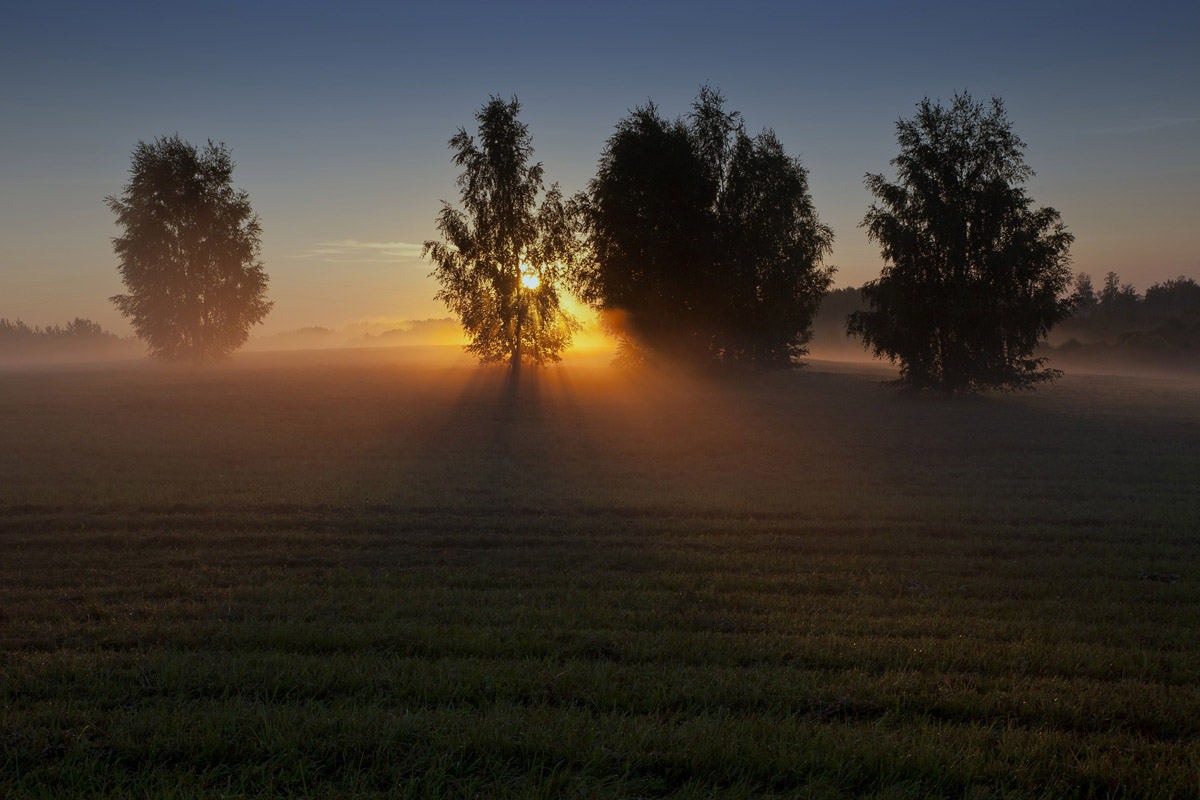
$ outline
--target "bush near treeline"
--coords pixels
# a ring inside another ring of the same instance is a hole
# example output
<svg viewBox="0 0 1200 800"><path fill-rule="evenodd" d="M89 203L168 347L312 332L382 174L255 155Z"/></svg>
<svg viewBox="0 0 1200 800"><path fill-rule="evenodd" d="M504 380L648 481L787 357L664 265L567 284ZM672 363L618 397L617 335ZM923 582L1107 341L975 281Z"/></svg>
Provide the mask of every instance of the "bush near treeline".
<svg viewBox="0 0 1200 800"><path fill-rule="evenodd" d="M101 325L89 319L77 317L63 325L31 326L20 319L13 321L0 317L0 360L22 360L26 358L43 358L49 356L76 356L83 357L129 355L137 355L138 347L133 339L119 336L103 329Z"/></svg>
<svg viewBox="0 0 1200 800"><path fill-rule="evenodd" d="M1194 279L1181 277L1152 285L1143 296L1129 283L1122 284L1116 272L1108 272L1101 290L1095 291L1089 274L1076 275L1073 316L1061 324L1058 332L1061 343L1053 349L1059 355L1093 360L1102 359L1132 360L1162 364L1200 366L1200 286Z"/></svg>

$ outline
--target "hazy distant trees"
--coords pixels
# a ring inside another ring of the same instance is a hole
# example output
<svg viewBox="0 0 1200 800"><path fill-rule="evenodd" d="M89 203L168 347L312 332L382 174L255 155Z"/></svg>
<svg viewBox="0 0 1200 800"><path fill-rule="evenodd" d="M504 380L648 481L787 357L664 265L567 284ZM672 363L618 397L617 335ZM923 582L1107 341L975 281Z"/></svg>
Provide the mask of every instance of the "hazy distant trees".
<svg viewBox="0 0 1200 800"><path fill-rule="evenodd" d="M1075 277L1075 289L1071 296L1075 317L1088 317L1093 315L1135 317L1146 320L1155 319L1164 320L1173 317L1189 317L1200 313L1200 285L1193 279L1182 276L1149 286L1143 298L1131 283L1122 283L1117 272L1111 271L1106 274L1103 287L1099 293L1094 291L1092 279L1086 272L1080 272Z"/></svg>
<svg viewBox="0 0 1200 800"><path fill-rule="evenodd" d="M1147 289L1143 302L1148 311L1154 314L1169 318L1174 317L1187 317L1200 320L1200 285L1193 279L1182 276L1175 279L1155 284Z"/></svg>
<svg viewBox="0 0 1200 800"><path fill-rule="evenodd" d="M1070 296L1072 304L1072 314L1074 318L1088 317L1094 314L1099 314L1107 316L1128 315L1134 312L1142 298L1132 284L1120 282L1119 274L1110 270L1105 276L1103 284L1098 292L1095 288L1091 276L1084 271L1074 275L1074 289Z"/></svg>
<svg viewBox="0 0 1200 800"><path fill-rule="evenodd" d="M1104 286L1095 303L1096 313L1101 316L1116 316L1163 319L1174 317L1200 317L1200 285L1194 279L1182 276L1151 285L1142 296L1131 283L1121 283L1117 273L1111 271L1106 275ZM1086 273L1080 273L1076 278L1076 284L1092 282Z"/></svg>
<svg viewBox="0 0 1200 800"><path fill-rule="evenodd" d="M86 359L98 357L134 357L136 345L132 339L123 338L104 330L100 324L89 319L77 317L63 325L31 326L21 320L10 320L0 317L0 360L19 361Z"/></svg>
<svg viewBox="0 0 1200 800"><path fill-rule="evenodd" d="M820 357L828 358L838 351L845 351L847 355L857 356L856 352L861 350L860 343L851 339L847 333L847 318L850 314L867 308L862 296L861 286L848 286L842 288L832 289L825 294L812 324L812 339L810 343L815 353Z"/></svg>
<svg viewBox="0 0 1200 800"><path fill-rule="evenodd" d="M1074 290L1071 296L1073 314L1079 316L1086 316L1092 314L1099 304L1099 299L1095 291L1091 277L1087 273L1081 272L1075 276Z"/></svg>
<svg viewBox="0 0 1200 800"><path fill-rule="evenodd" d="M1101 311L1106 314L1129 314L1134 312L1141 298L1133 285L1129 283L1121 284L1118 273L1111 271L1106 274L1103 288L1098 295L1098 304Z"/></svg>
<svg viewBox="0 0 1200 800"><path fill-rule="evenodd" d="M89 319L77 317L62 326L52 325L43 328L39 326L31 326L20 320L11 321L5 318L0 318L0 344L5 346L20 342L38 340L79 341L97 340L106 341L119 341L119 336L103 330L100 324Z"/></svg>
<svg viewBox="0 0 1200 800"><path fill-rule="evenodd" d="M476 115L479 142L462 127L450 140L454 163L464 169L457 182L465 212L444 203L436 224L445 241L427 241L422 252L436 264L432 274L442 286L436 297L458 316L471 341L465 348L483 363L509 361L515 370L524 361L539 365L558 360L580 326L562 306L559 293L564 276L572 267L577 249L576 235L557 183L549 188L538 207L537 198L543 187L543 165L529 163L533 150L527 126L517 120L520 107L516 98L506 101L494 96Z"/></svg>
<svg viewBox="0 0 1200 800"><path fill-rule="evenodd" d="M598 174L575 202L589 241L589 257L574 275L580 296L595 309L620 314L625 345L691 360L776 366L788 364L804 353L812 319L834 271L821 263L832 247L832 231L819 221L808 191L807 173L798 159L787 155L771 129L750 137L738 113L726 111L720 93L704 86L686 119L666 120L652 103L635 109L617 125L601 156Z"/></svg>
<svg viewBox="0 0 1200 800"><path fill-rule="evenodd" d="M157 359L199 363L223 359L246 342L251 327L261 321L273 305L264 298L268 279L259 256L261 227L246 194L232 186L233 161L225 145L209 142L202 150L176 135L139 143L133 152L130 179L121 196L106 199L124 233L113 239L114 250L120 261L119 270L128 293L110 298Z"/></svg>
<svg viewBox="0 0 1200 800"><path fill-rule="evenodd" d="M1033 358L1034 349L1050 328L1069 314L1071 305L1065 295L1072 278L1067 250L1073 240L1054 208L1034 208L1022 185L1033 173L1023 158L1024 143L1015 135L1000 100L993 99L988 109L964 92L947 108L923 99L914 118L897 122L900 153L892 162L900 176L895 184L878 174L867 174L866 184L877 199L863 219L870 238L880 245L885 264L880 278L867 284L862 291L871 308L850 315L849 330L877 355L900 363L902 384L951 392L1022 388L1053 378L1058 372L1043 367L1044 359Z"/></svg>
<svg viewBox="0 0 1200 800"><path fill-rule="evenodd" d="M1121 283L1118 273L1108 272L1102 290L1088 302L1085 287L1091 287L1091 278L1085 273L1078 273L1072 298L1075 307L1071 318L1061 324L1061 333L1069 338L1057 348L1055 355L1100 362L1115 358L1142 364L1153 363L1160 366L1195 365L1200 357L1200 286L1193 278L1181 277L1150 286L1142 297L1130 283Z"/></svg>

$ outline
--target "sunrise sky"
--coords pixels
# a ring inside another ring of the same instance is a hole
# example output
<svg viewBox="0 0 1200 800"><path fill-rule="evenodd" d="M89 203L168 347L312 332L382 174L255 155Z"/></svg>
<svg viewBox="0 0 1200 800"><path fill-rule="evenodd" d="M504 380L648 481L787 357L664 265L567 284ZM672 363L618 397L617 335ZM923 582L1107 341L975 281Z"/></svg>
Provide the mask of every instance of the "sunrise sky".
<svg viewBox="0 0 1200 800"><path fill-rule="evenodd" d="M204 3L25 3L6 6L0 33L0 316L44 326L85 315L122 334L130 330L105 298L122 290L109 240L117 231L103 197L121 192L135 142L177 132L192 142L224 141L238 163L234 178L261 215L265 261L275 308L259 333L367 319L445 317L419 253L442 199L457 200L447 140L493 94L518 95L546 176L572 194L591 177L604 142L626 110L651 98L670 116L684 112L704 81L721 89L752 130L770 126L808 168L816 209L834 229L838 286L859 284L877 275L882 262L858 225L871 198L862 183L863 173L884 171L897 150L894 126L925 95L946 100L965 88L978 99L1002 96L1036 174L1029 190L1039 204L1055 206L1075 236L1074 267L1098 278L1111 269L1138 287L1182 274L1200 279L1200 6L1179 3L1042 2L995 4L891 2L787 3Z"/></svg>

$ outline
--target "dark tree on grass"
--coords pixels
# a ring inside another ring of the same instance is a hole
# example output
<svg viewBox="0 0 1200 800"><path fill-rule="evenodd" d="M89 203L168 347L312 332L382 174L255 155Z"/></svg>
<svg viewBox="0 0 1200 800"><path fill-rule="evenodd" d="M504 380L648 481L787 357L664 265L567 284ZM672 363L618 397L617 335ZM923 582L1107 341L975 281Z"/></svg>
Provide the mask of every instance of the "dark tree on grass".
<svg viewBox="0 0 1200 800"><path fill-rule="evenodd" d="M133 153L130 180L121 196L106 199L124 233L113 239L114 251L120 260L119 271L128 293L109 298L130 321L137 336L146 342L153 357L171 361L209 362L223 359L245 343L251 327L262 321L273 305L265 299L268 278L259 259L261 227L246 194L232 186L233 161L226 146L209 141L202 150L176 136L138 143Z"/></svg>
<svg viewBox="0 0 1200 800"><path fill-rule="evenodd" d="M1072 280L1067 249L1073 240L1053 208L1034 208L1022 185L1033 173L1023 158L1024 143L1015 135L1000 100L994 98L988 108L963 93L947 108L923 99L914 118L896 123L901 152L891 163L898 169L899 181L891 184L881 175L867 175L866 184L876 197L863 222L871 239L880 245L885 264L880 278L864 286L863 295L871 308L849 316L849 330L876 354L901 365L901 383L950 393L1027 388L1058 375L1032 355L1039 341L1070 312L1071 304L1064 296Z"/></svg>
<svg viewBox="0 0 1200 800"><path fill-rule="evenodd" d="M572 269L578 248L574 229L557 184L548 189L538 207L538 197L543 188L543 165L529 163L533 150L527 126L516 119L521 106L515 97L508 102L494 96L477 114L478 141L463 128L450 140L454 163L464 169L458 180L464 212L444 203L436 224L445 241L426 241L423 252L436 264L432 274L443 287L436 297L458 316L471 340L465 349L485 364L507 361L517 370L523 362L540 365L559 360L579 325L561 306L559 290L565 274Z"/></svg>
<svg viewBox="0 0 1200 800"><path fill-rule="evenodd" d="M696 361L784 366L805 353L813 316L832 279L833 268L821 265L832 245L832 231L818 220L808 189L807 173L798 159L787 155L772 130L749 136L738 113L726 111L719 92L703 86L688 118L667 121L652 104L638 108L619 122L602 155L596 177L578 203L590 243L590 257L575 275L582 298L600 311L621 312L628 341L641 350Z"/></svg>

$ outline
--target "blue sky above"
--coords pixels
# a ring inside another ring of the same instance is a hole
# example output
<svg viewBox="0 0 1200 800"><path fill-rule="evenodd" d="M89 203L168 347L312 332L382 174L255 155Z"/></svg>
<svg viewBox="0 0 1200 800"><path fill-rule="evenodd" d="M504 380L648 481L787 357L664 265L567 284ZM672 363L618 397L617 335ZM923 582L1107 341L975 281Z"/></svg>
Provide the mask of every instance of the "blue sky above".
<svg viewBox="0 0 1200 800"><path fill-rule="evenodd" d="M82 315L127 330L105 298L122 290L108 239L117 232L103 198L121 191L135 142L175 133L198 143L210 138L228 143L238 164L235 177L261 215L274 310L263 332L381 317L444 316L415 245L432 236L440 200L456 200L446 140L493 94L517 95L548 179L570 193L585 186L611 128L628 109L651 98L669 115L685 113L701 82L719 87L753 130L770 126L809 169L816 209L834 229L838 285L859 284L879 274L879 253L857 226L871 198L861 184L864 172L885 172L896 151L894 124L924 96L949 100L956 91L1003 98L1037 176L1028 187L1037 203L1056 207L1076 237L1075 268L1099 276L1113 269L1140 288L1179 274L1200 276L1200 10L1182 4L1020 3L978 5L902 2L816 4L716 3L335 4L251 3L202 5L48 3L6 11L0 44L0 316L46 325Z"/></svg>

